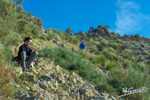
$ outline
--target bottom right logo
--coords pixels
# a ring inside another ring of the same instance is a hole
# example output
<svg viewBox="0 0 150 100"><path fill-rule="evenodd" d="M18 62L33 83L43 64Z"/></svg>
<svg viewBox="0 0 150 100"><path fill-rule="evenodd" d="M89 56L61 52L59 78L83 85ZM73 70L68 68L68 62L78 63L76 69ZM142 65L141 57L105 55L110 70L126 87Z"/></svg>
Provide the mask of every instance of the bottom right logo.
<svg viewBox="0 0 150 100"><path fill-rule="evenodd" d="M123 88L122 92L125 94L117 97L119 98L132 94L139 93L143 93L147 91L147 88L146 87L142 87L139 89L133 90L133 87L129 88L129 90L127 87Z"/></svg>

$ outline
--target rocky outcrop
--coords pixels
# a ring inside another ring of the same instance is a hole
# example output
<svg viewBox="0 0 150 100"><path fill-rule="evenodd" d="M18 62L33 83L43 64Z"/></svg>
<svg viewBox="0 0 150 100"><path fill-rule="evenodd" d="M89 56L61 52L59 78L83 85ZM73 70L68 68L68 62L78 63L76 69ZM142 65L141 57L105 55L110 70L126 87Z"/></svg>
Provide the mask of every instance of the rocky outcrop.
<svg viewBox="0 0 150 100"><path fill-rule="evenodd" d="M16 88L22 88L16 95L16 96L15 100L81 100L79 99L88 100L115 100L115 98L110 96L106 93L100 94L91 83L89 83L83 80L82 79L80 76L73 72L66 72L68 71L63 69L58 65L57 65L52 61L48 60L47 62L49 62L48 64L44 64L43 60L41 57L40 60L41 62L36 66L32 68L33 69L27 72L22 72L18 74L18 78L22 79L22 83L20 84L15 83Z"/></svg>
<svg viewBox="0 0 150 100"><path fill-rule="evenodd" d="M85 40L85 39L93 37L93 38L101 36L99 37L101 37L105 39L115 39L113 40L117 39L120 39L124 41L133 41L147 43L147 45L150 41L150 38L143 37L139 37L141 36L137 34L135 35L128 35L124 34L124 36L122 36L119 34L114 32L110 32L109 27L107 26L103 26L102 25L98 26L98 27L94 29L95 28L91 27L90 28L88 32L84 32L80 31L79 33L75 34L80 40Z"/></svg>

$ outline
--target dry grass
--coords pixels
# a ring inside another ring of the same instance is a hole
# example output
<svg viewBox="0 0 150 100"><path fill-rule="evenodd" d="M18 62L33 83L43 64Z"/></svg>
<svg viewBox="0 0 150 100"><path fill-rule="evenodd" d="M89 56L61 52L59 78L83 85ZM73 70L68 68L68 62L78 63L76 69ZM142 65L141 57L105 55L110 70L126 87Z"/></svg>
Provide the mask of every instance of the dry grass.
<svg viewBox="0 0 150 100"><path fill-rule="evenodd" d="M8 84L13 81L15 77L15 74L13 72L13 67L9 68L7 68L7 64L5 63L1 63L0 66L0 96L4 96L4 98L12 97L11 98L13 97L15 92L14 93L14 89L13 89L11 84Z"/></svg>
<svg viewBox="0 0 150 100"><path fill-rule="evenodd" d="M9 83L12 83L15 78L15 74L13 70L15 68L12 66L8 65L9 60L10 62L11 56L10 51L6 51L10 49L2 48L4 49L0 49L0 59L1 57L0 62L0 99L4 99L8 100L8 98L11 99L9 98L13 98L15 89L13 89L13 85Z"/></svg>

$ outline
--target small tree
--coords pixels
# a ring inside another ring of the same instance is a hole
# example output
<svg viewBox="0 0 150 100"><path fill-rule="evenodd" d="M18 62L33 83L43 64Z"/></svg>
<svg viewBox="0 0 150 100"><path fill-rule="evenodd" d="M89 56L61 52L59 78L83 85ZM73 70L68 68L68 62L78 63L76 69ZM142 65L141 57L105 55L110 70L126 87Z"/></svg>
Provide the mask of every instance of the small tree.
<svg viewBox="0 0 150 100"><path fill-rule="evenodd" d="M137 34L136 33L135 38L139 38L140 36L141 35Z"/></svg>
<svg viewBox="0 0 150 100"><path fill-rule="evenodd" d="M91 25L90 29L94 30L94 27L92 26Z"/></svg>
<svg viewBox="0 0 150 100"><path fill-rule="evenodd" d="M16 4L16 5L20 5L18 4L23 3L24 0L18 0Z"/></svg>
<svg viewBox="0 0 150 100"><path fill-rule="evenodd" d="M103 28L103 25L98 25L98 28Z"/></svg>
<svg viewBox="0 0 150 100"><path fill-rule="evenodd" d="M66 30L66 33L72 34L70 33L75 31L71 30L71 29L69 26Z"/></svg>
<svg viewBox="0 0 150 100"><path fill-rule="evenodd" d="M23 8L20 4L20 6L18 6L16 10L18 13L22 13L23 12Z"/></svg>

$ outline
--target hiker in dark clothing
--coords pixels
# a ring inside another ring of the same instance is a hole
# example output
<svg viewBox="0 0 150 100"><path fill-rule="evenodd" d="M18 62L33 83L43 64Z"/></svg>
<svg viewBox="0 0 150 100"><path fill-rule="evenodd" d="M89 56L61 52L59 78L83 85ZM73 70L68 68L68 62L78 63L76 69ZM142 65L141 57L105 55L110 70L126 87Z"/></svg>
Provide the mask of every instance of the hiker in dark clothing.
<svg viewBox="0 0 150 100"><path fill-rule="evenodd" d="M16 61L21 62L21 66L22 66L24 72L27 68L28 67L29 68L32 61L34 60L38 53L38 49L33 49L29 48L31 43L32 43L32 38L31 37L27 37L26 39L25 37L24 44L20 46L18 54L18 56L13 59L18 60Z"/></svg>

